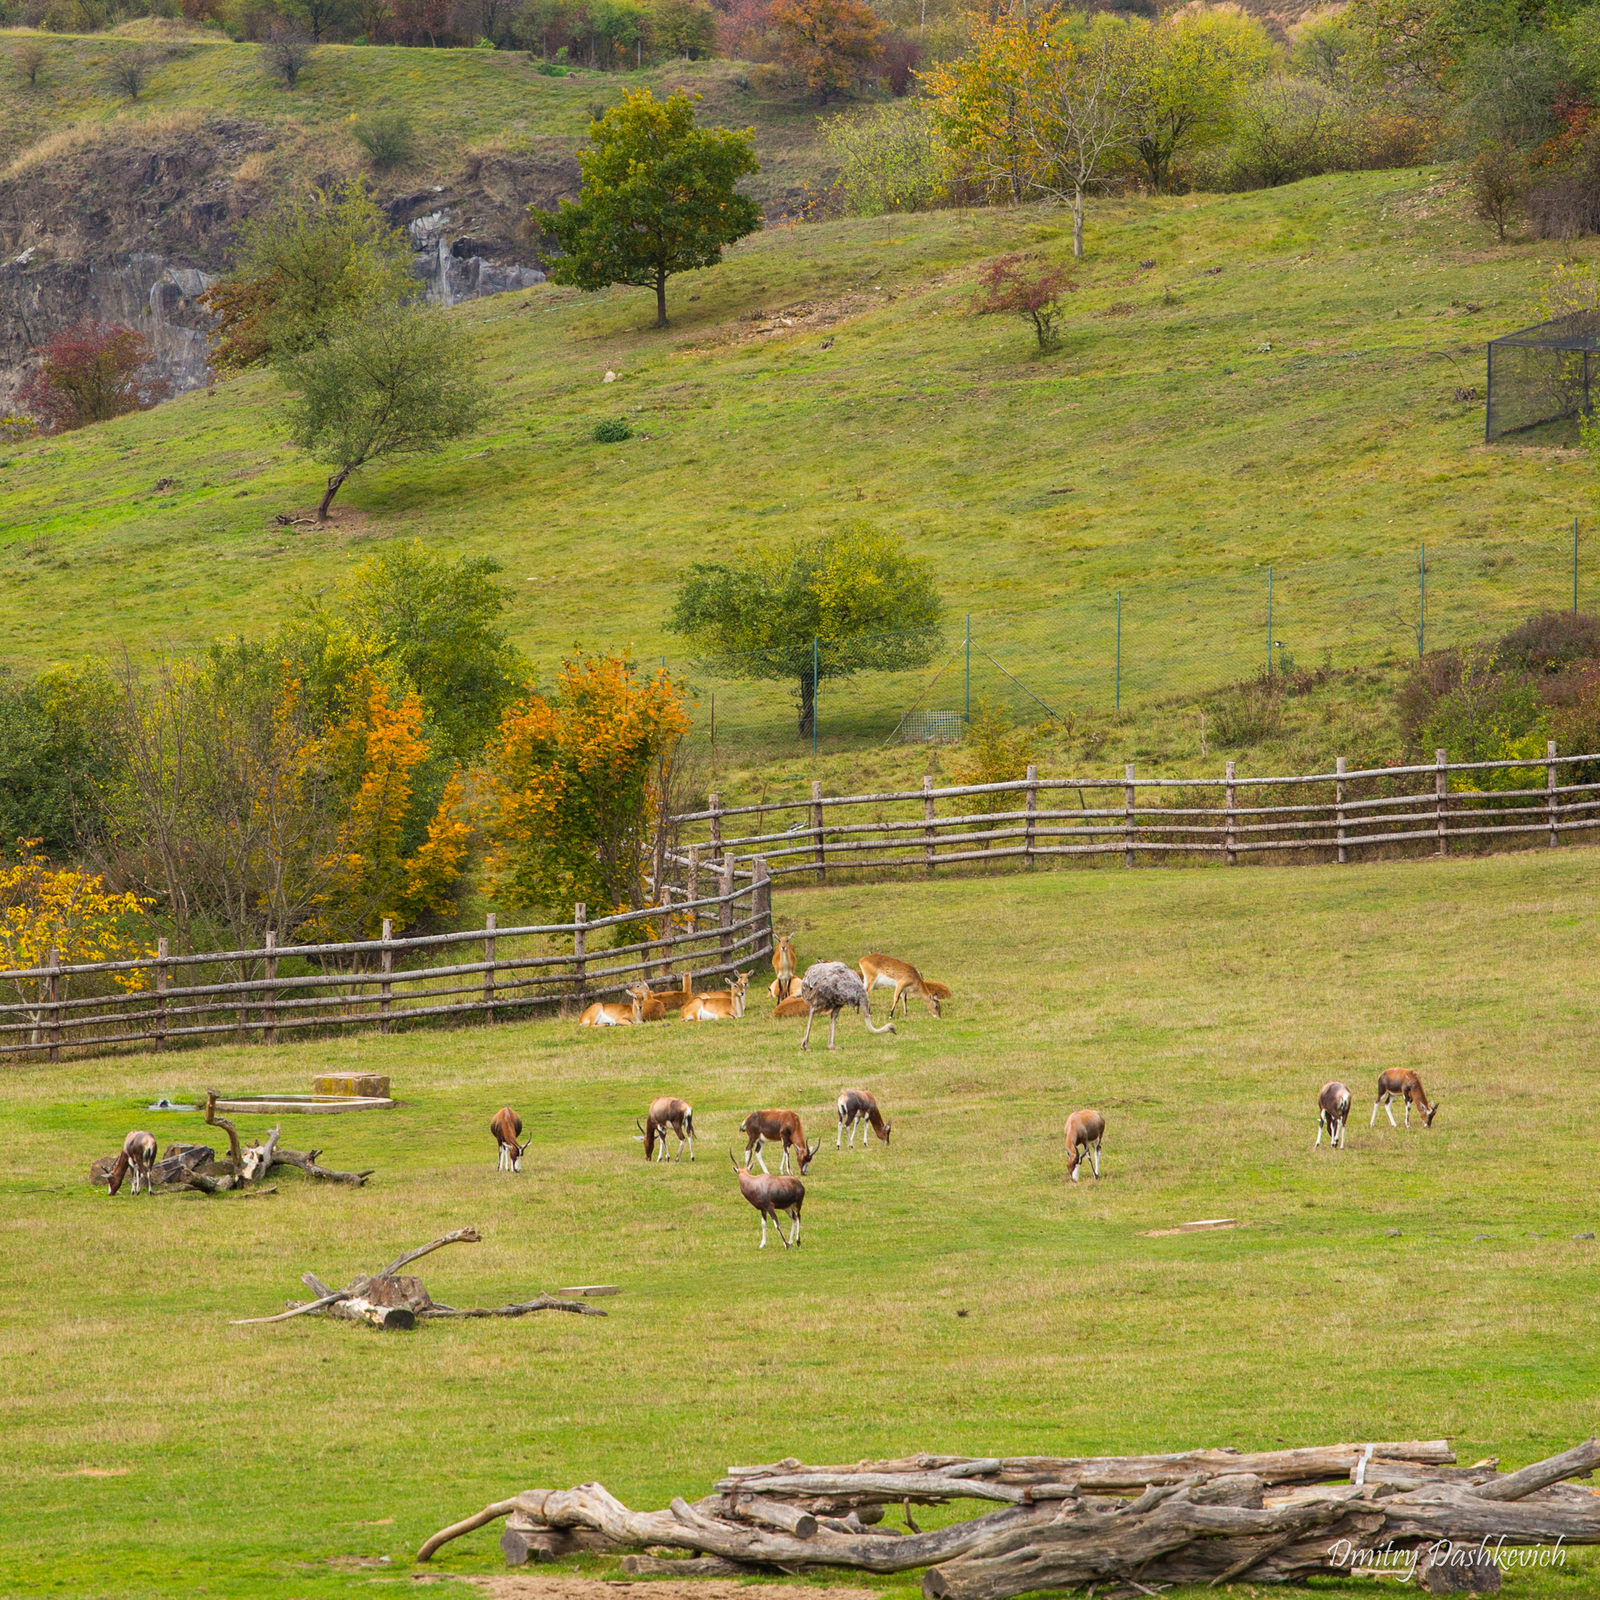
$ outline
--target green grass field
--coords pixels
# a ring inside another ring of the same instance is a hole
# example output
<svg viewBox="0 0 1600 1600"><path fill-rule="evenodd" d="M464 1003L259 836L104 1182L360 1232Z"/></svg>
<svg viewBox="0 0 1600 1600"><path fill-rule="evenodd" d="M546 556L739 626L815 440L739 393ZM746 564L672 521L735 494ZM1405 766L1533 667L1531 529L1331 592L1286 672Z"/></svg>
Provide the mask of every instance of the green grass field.
<svg viewBox="0 0 1600 1600"><path fill-rule="evenodd" d="M897 950L957 991L941 1022L916 1011L892 1040L841 1022L840 1053L799 1056L795 1028L754 1013L741 1024L590 1032L553 1022L12 1069L0 1081L0 1208L9 1271L0 1315L7 1595L321 1597L408 1583L408 1558L429 1531L515 1489L599 1480L638 1507L702 1493L725 1465L785 1456L825 1462L925 1450L1062 1453L1451 1435L1460 1458L1524 1463L1600 1429L1595 1275L1595 1121L1594 852L1577 850L1477 860L1246 872L1104 872L782 893L776 920L797 930L801 961ZM192 1138L200 1119L143 1110L161 1092L303 1088L326 1067L391 1072L402 1108L285 1129L335 1165L379 1168L366 1190L328 1192L287 1178L266 1198L109 1198L85 1184L87 1165L134 1125ZM469 1305L572 1283L618 1282L608 1319L548 1316L392 1333L318 1321L235 1329L228 1319L278 1311L308 1267L334 1282L468 1222L486 1242L439 1253L420 1268L436 1296ZM758 1226L723 1162L739 1118L755 1105L793 1105L828 1141L811 1172L802 1248L757 1253ZM697 1163L649 1169L631 1138L634 1115L660 1090L690 1097L702 1132ZM1416 1064L1442 1107L1431 1132L1367 1128L1372 1079L1390 1064ZM848 1084L875 1090L895 1124L891 1146L834 1154L831 1101ZM1088 1103L1107 1115L1104 1180L1067 1185L1059 1139L1065 1113ZM1332 1075L1354 1088L1349 1151L1312 1150L1315 1094ZM524 1175L498 1176L486 1119L510 1100L534 1137ZM1586 1596L1600 1573L1581 1553L1563 1572L1507 1579L1517 1596ZM498 1569L492 1530L448 1546L437 1567L460 1576ZM1149 1237L1150 1230L1221 1215L1244 1225L1209 1237ZM341 1559L382 1556L389 1568L345 1570Z"/></svg>

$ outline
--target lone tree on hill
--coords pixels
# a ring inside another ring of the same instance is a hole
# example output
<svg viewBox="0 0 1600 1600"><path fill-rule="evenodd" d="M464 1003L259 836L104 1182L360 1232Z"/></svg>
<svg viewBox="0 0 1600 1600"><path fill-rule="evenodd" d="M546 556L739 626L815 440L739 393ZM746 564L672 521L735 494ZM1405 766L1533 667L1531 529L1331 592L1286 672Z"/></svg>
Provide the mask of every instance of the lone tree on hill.
<svg viewBox="0 0 1600 1600"><path fill-rule="evenodd" d="M769 15L778 32L781 61L802 77L821 102L842 94L881 58L883 24L872 8L861 0L775 0Z"/></svg>
<svg viewBox="0 0 1600 1600"><path fill-rule="evenodd" d="M671 274L720 264L724 246L748 235L761 224L757 203L734 192L737 179L760 170L753 151L753 130L696 130L692 100L680 91L659 103L648 89L631 94L590 125L591 148L579 155L583 178L580 201L564 201L555 214L530 207L531 218L555 238L565 255L553 262L553 281L593 291L616 283L656 289L658 327L666 327L666 282Z"/></svg>
<svg viewBox="0 0 1600 1600"><path fill-rule="evenodd" d="M272 25L268 38L261 47L260 58L263 71L268 76L283 83L286 88L293 89L315 54L316 40L296 24L279 22Z"/></svg>
<svg viewBox="0 0 1600 1600"><path fill-rule="evenodd" d="M18 395L19 406L49 431L61 432L108 420L135 410L149 409L171 395L171 383L148 370L153 354L143 336L123 325L86 319L58 335L39 351L42 365L27 379Z"/></svg>
<svg viewBox="0 0 1600 1600"><path fill-rule="evenodd" d="M156 64L151 55L140 47L121 51L113 60L106 74L107 85L126 95L130 101L137 101L140 93L147 85Z"/></svg>
<svg viewBox="0 0 1600 1600"><path fill-rule="evenodd" d="M487 409L470 373L470 357L456 330L438 312L405 306L351 325L345 332L277 366L286 386L299 392L290 409L290 432L295 442L335 469L317 510L317 521L326 521L332 500L351 472L387 456L437 453L448 442L473 430Z"/></svg>
<svg viewBox="0 0 1600 1600"><path fill-rule="evenodd" d="M790 681L796 685L800 736L814 735L817 685L822 678L843 679L865 670L897 670L927 664L941 647L943 603L934 585L930 562L909 554L899 538L858 521L825 536L795 536L784 545L751 547L726 563L695 563L681 585L668 627L690 639L720 671L734 677Z"/></svg>

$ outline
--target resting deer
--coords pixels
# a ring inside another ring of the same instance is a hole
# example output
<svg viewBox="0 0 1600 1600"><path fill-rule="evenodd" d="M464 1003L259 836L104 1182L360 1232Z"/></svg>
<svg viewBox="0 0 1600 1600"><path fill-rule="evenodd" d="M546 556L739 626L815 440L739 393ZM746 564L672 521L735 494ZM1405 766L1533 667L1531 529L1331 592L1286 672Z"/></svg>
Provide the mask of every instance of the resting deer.
<svg viewBox="0 0 1600 1600"><path fill-rule="evenodd" d="M935 1017L941 1014L940 999L931 985L925 983L917 969L909 963L881 954L869 954L861 959L857 969L867 993L876 987L886 987L894 990L889 1015L891 1021L898 1005L905 1012L910 996L924 999Z"/></svg>
<svg viewBox="0 0 1600 1600"><path fill-rule="evenodd" d="M522 1159L532 1140L518 1143L523 1127L522 1120L511 1107L507 1106L497 1111L491 1120L490 1127L498 1142L499 1150L498 1171L520 1172Z"/></svg>
<svg viewBox="0 0 1600 1600"><path fill-rule="evenodd" d="M782 1142L781 1173L789 1170L791 1149L797 1147L800 1153L797 1157L801 1176L805 1174L821 1143L808 1146L799 1115L791 1110L766 1110L751 1112L740 1125L747 1138L747 1166L753 1154L763 1173L767 1172L761 1153L764 1142Z"/></svg>
<svg viewBox="0 0 1600 1600"><path fill-rule="evenodd" d="M1065 1143L1070 1162L1069 1178L1074 1182L1079 1181L1079 1170L1084 1160L1092 1155L1093 1172L1097 1182L1100 1176L1100 1154L1105 1124L1103 1116L1096 1110L1085 1109L1070 1114L1065 1127Z"/></svg>
<svg viewBox="0 0 1600 1600"><path fill-rule="evenodd" d="M772 1015L776 1017L808 1017L812 1014L810 1004L797 992L776 1004ZM795 980L797 987L800 980Z"/></svg>
<svg viewBox="0 0 1600 1600"><path fill-rule="evenodd" d="M729 980L727 991L694 995L681 1009L681 1018L685 1021L705 1021L743 1018L745 997L751 972L737 973Z"/></svg>
<svg viewBox="0 0 1600 1600"><path fill-rule="evenodd" d="M1392 1126L1398 1127L1393 1116L1391 1102L1394 1096L1402 1095L1405 1106L1405 1125L1408 1130L1410 1115L1413 1104L1417 1105L1424 1119L1423 1126L1430 1128L1438 1109L1437 1104L1430 1104L1418 1072L1410 1069L1387 1069L1380 1074L1377 1085L1378 1098L1375 1102L1369 1127L1373 1125L1380 1105L1385 1109Z"/></svg>
<svg viewBox="0 0 1600 1600"><path fill-rule="evenodd" d="M631 1025L666 1020L666 1002L654 995L647 984L641 980L628 987L624 992L631 998L626 1002L592 1002L579 1019L579 1026L610 1026Z"/></svg>
<svg viewBox="0 0 1600 1600"><path fill-rule="evenodd" d="M136 1196L141 1192L141 1179L146 1193L152 1192L151 1173L157 1156L157 1143L153 1135L145 1131L137 1130L129 1133L109 1173L109 1195L116 1195L131 1168L132 1174L131 1194Z"/></svg>
<svg viewBox="0 0 1600 1600"><path fill-rule="evenodd" d="M893 1125L883 1121L876 1098L866 1091L852 1089L841 1092L836 1104L839 1137L836 1141L836 1149L841 1148L846 1125L849 1124L849 1145L852 1149L857 1126L867 1123L883 1143L889 1144ZM869 1136L863 1127L863 1151L868 1148Z"/></svg>
<svg viewBox="0 0 1600 1600"><path fill-rule="evenodd" d="M678 1139L678 1151L674 1159L680 1159L687 1141L691 1163L694 1159L694 1133L692 1106L679 1098L662 1096L653 1100L648 1110L645 1124L636 1123L641 1129L641 1136L646 1145L645 1155L648 1162L654 1153L656 1161L668 1160L665 1144L665 1129L671 1127Z"/></svg>
<svg viewBox="0 0 1600 1600"><path fill-rule="evenodd" d="M769 1217L786 1248L800 1243L801 1214L806 1189L799 1178L791 1176L753 1175L748 1165L741 1167L730 1150L730 1155L743 1197L760 1212L762 1219L762 1236L759 1248L765 1248L767 1243L767 1224ZM780 1212L788 1213L793 1223L792 1238L785 1238L779 1217Z"/></svg>
<svg viewBox="0 0 1600 1600"><path fill-rule="evenodd" d="M1330 1148L1343 1148L1345 1143L1345 1131L1351 1105L1351 1094L1346 1086L1335 1080L1324 1085L1319 1095L1318 1132L1314 1147L1320 1146L1324 1130L1330 1134Z"/></svg>

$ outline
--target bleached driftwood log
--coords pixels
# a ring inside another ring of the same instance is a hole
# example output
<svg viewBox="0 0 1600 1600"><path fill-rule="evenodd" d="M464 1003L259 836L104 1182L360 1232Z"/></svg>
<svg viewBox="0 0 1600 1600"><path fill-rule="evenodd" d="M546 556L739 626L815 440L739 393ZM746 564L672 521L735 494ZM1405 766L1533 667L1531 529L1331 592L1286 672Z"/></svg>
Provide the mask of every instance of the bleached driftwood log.
<svg viewBox="0 0 1600 1600"><path fill-rule="evenodd" d="M1281 1583L1349 1571L1356 1553L1383 1548L1404 1552L1439 1544L1600 1544L1600 1499L1561 1482L1600 1465L1600 1439L1514 1473L1500 1474L1492 1460L1461 1470L1444 1441L1337 1446L1281 1452L1200 1451L1160 1457L982 1460L931 1458L812 1470L793 1462L734 1472L697 1506L676 1498L665 1512L634 1513L597 1483L565 1491L531 1490L491 1506L429 1538L417 1555L424 1562L445 1542L502 1517L512 1518L504 1545L513 1561L577 1538L587 1548L680 1550L739 1569L836 1567L887 1573L923 1568L926 1600L1007 1600L1026 1591L1122 1582L1138 1586L1232 1582ZM828 1496L849 1476L863 1493L932 1493L931 1476L943 1498L990 1498L982 1489L1033 1487L1032 1499L929 1533L877 1533L827 1516L787 1517L760 1504L768 1519L749 1516L748 1483L801 1496L795 1481ZM635 1565L640 1572L678 1567L687 1577L698 1564ZM1308 1479L1338 1474L1347 1481L1312 1486ZM1031 1480L1022 1485L998 1482L1006 1472ZM1105 1488L1143 1489L1132 1499Z"/></svg>

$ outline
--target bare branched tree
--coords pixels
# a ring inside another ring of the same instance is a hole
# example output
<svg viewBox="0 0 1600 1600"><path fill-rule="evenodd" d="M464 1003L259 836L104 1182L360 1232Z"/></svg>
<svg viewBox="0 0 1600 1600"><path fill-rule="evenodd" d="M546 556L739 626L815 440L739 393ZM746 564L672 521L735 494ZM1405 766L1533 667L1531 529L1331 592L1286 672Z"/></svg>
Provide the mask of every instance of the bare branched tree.
<svg viewBox="0 0 1600 1600"><path fill-rule="evenodd" d="M141 47L119 51L107 70L106 79L108 85L124 94L132 101L137 101L140 93L147 85L157 63L157 59Z"/></svg>

